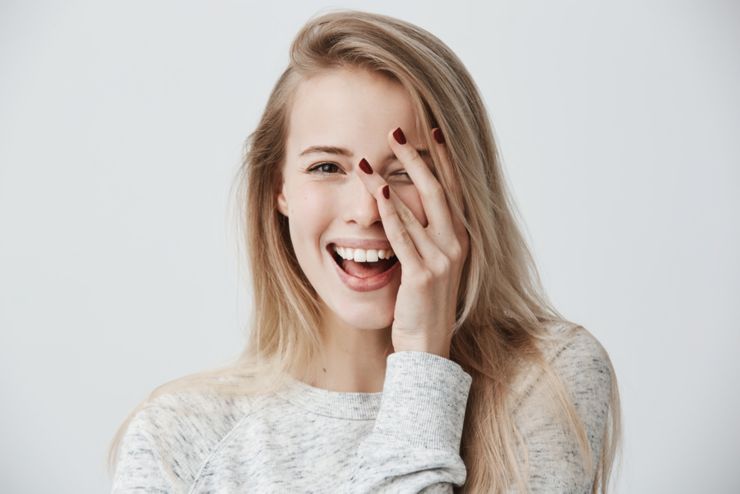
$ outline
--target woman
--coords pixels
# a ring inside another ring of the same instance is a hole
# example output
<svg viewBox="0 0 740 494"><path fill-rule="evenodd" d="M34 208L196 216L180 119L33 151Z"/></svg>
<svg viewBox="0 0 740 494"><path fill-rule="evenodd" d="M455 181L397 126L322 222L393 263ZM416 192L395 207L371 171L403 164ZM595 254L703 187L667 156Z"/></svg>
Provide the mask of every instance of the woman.
<svg viewBox="0 0 740 494"><path fill-rule="evenodd" d="M290 64L276 84L257 129L249 136L240 182L245 202L242 207L254 296L250 338L240 358L227 367L179 379L158 388L130 414L111 445L111 467L115 467L113 491L217 492L606 492L619 434L619 401L615 375L607 353L587 330L566 320L547 301L525 242L517 227L485 108L467 70L445 44L423 29L391 17L355 11L337 11L310 20L292 43Z"/></svg>

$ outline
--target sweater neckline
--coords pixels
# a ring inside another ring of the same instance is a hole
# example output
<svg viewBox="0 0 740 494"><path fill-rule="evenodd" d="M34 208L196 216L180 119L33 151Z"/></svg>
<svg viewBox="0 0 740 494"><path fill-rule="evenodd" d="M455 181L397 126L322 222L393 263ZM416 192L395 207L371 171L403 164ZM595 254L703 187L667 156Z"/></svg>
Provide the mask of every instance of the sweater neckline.
<svg viewBox="0 0 740 494"><path fill-rule="evenodd" d="M377 415L383 393L379 392L372 393L358 392L342 392L329 390L312 386L291 376L288 376L288 385L278 393L286 400L295 405L317 414L331 417L355 420L374 420Z"/></svg>

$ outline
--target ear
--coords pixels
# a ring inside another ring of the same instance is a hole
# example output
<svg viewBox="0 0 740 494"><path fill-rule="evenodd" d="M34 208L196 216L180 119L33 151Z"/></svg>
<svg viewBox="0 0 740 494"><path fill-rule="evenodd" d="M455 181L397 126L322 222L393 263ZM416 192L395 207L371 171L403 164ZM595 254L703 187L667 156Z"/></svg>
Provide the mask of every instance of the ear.
<svg viewBox="0 0 740 494"><path fill-rule="evenodd" d="M277 193L277 201L278 211L286 217L289 217L288 211L289 211L287 200L285 196L285 181L281 178L279 182L279 190Z"/></svg>

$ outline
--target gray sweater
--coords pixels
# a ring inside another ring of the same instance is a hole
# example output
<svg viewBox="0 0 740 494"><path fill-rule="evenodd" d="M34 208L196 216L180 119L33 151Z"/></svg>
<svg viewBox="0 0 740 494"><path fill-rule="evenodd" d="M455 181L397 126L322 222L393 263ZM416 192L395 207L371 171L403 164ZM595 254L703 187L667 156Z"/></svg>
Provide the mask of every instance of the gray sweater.
<svg viewBox="0 0 740 494"><path fill-rule="evenodd" d="M388 356L383 393L354 393L327 391L293 379L289 387L272 395L234 399L201 392L184 392L160 396L134 416L122 441L111 492L223 493L234 492L398 493L439 492L451 493L454 485L464 484L467 470L459 454L466 405L472 379L456 362L430 353L401 350ZM574 440L562 430L555 415L546 412L547 391L538 372L530 370L515 383L523 397L514 410L514 418L529 449L529 479L531 492L590 492L592 480L584 476ZM578 413L584 422L596 461L601 453L601 439L608 411L611 375L605 350L590 333L580 327L570 338L543 349L573 395Z"/></svg>

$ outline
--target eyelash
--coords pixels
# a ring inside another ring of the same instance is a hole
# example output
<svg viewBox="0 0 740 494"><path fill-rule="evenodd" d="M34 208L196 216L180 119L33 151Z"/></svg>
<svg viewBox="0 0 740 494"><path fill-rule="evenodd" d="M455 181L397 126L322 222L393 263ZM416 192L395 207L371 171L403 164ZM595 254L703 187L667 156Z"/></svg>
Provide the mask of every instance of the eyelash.
<svg viewBox="0 0 740 494"><path fill-rule="evenodd" d="M339 168L335 163L327 162L323 162L318 164L307 170L309 174L310 173L314 173L315 172L323 175L327 174L331 174L331 173L318 170L325 165L330 165ZM398 174L402 174L407 176L408 178L408 173L406 172L402 172Z"/></svg>
<svg viewBox="0 0 740 494"><path fill-rule="evenodd" d="M326 174L329 172L321 171L320 172L320 168L326 165L330 165L336 167L334 168L339 168L336 164L328 162L322 162L307 170L310 173L318 172L322 174Z"/></svg>

